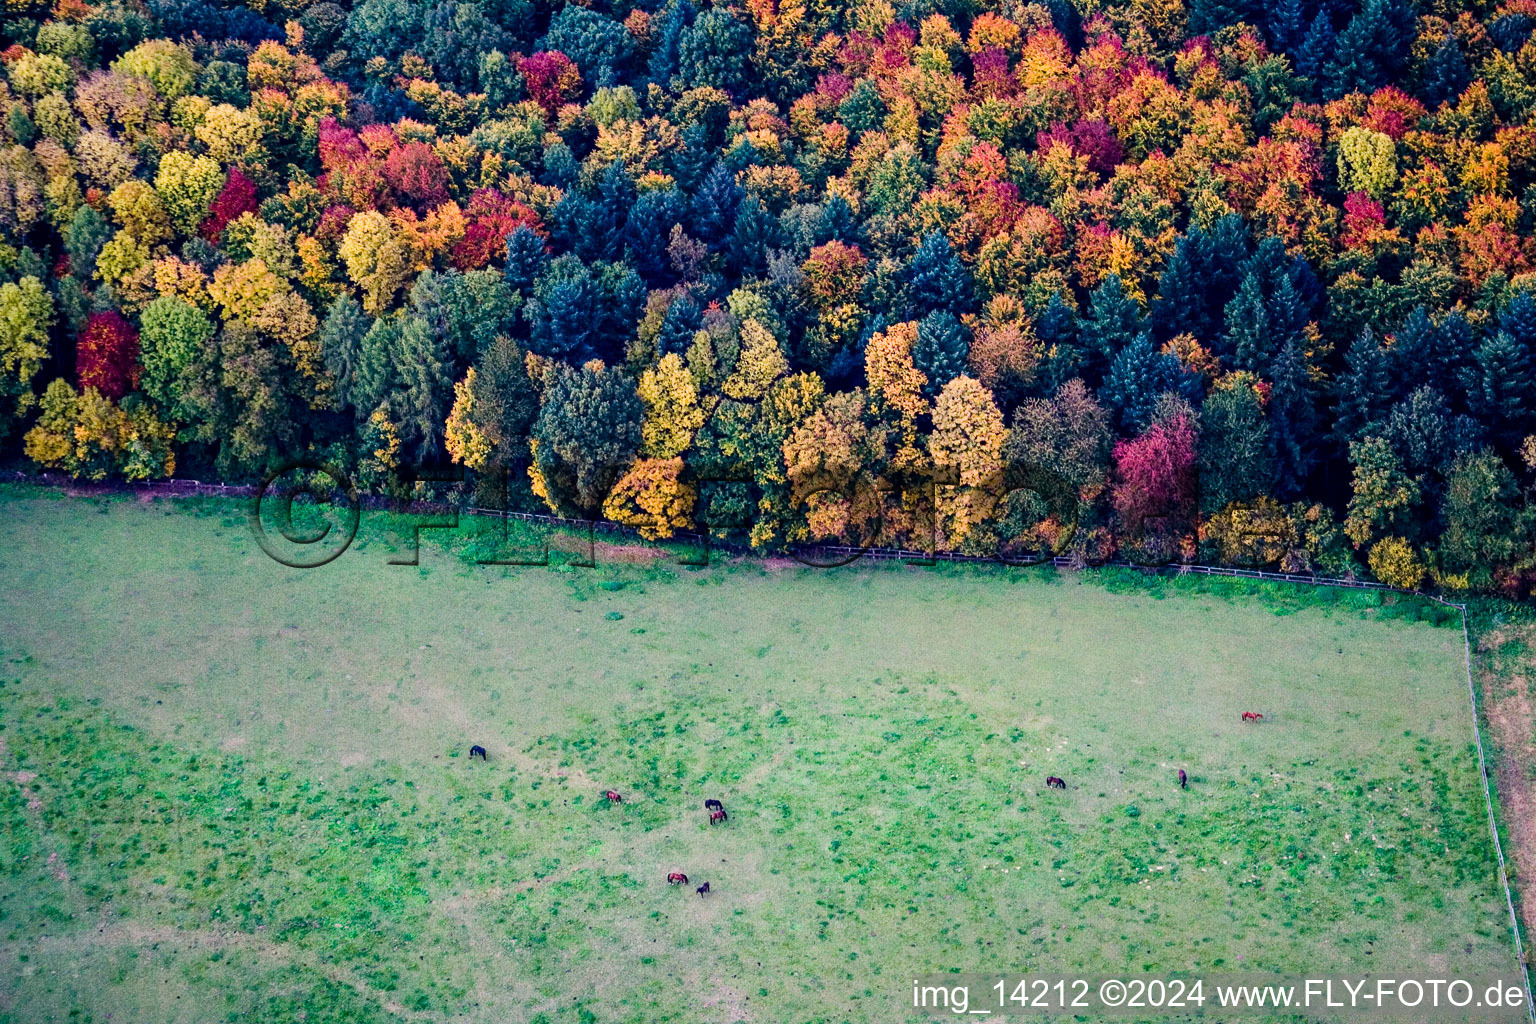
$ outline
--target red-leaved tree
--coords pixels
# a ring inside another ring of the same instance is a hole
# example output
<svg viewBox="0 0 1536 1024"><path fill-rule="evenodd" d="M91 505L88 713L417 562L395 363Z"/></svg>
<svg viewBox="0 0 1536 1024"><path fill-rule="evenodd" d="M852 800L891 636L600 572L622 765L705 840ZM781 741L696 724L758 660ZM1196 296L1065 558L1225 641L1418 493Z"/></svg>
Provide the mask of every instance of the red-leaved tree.
<svg viewBox="0 0 1536 1024"><path fill-rule="evenodd" d="M414 141L392 150L385 160L384 175L391 188L402 198L422 213L442 203L447 197L448 172L442 161L432 147L424 142Z"/></svg>
<svg viewBox="0 0 1536 1024"><path fill-rule="evenodd" d="M451 258L455 267L462 270L482 269L494 262L504 258L506 239L519 225L526 225L542 236L546 235L536 211L492 188L481 188L471 197L465 212L467 223L465 234L452 250Z"/></svg>
<svg viewBox="0 0 1536 1024"><path fill-rule="evenodd" d="M1169 545L1180 541L1193 529L1196 493L1196 431L1190 415L1180 413L1153 425L1136 438L1118 442L1113 449L1114 475L1111 499L1123 538L1132 546L1170 551Z"/></svg>
<svg viewBox="0 0 1536 1024"><path fill-rule="evenodd" d="M90 314L77 342L77 373L81 388L93 387L104 396L114 400L120 399L137 385L140 368L137 362L140 350L138 331L116 309Z"/></svg>
<svg viewBox="0 0 1536 1024"><path fill-rule="evenodd" d="M574 62L565 54L559 51L545 51L523 58L518 63L518 70L523 77L528 93L552 117L562 103L579 95L582 83L579 70Z"/></svg>
<svg viewBox="0 0 1536 1024"><path fill-rule="evenodd" d="M230 167L224 186L210 206L209 214L200 227L200 232L207 241L217 244L225 228L244 213L258 211L256 186L237 167Z"/></svg>

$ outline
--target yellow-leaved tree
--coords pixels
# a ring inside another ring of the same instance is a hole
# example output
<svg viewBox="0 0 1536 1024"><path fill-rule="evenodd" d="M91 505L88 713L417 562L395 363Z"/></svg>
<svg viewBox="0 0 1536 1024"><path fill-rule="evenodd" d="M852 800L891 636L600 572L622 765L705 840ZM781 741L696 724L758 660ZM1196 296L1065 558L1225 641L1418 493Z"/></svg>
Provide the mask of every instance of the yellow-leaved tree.
<svg viewBox="0 0 1536 1024"><path fill-rule="evenodd" d="M683 460L679 458L638 460L614 486L605 500L602 515L615 522L633 526L647 539L664 539L692 525L692 516L697 497L697 489L683 479Z"/></svg>
<svg viewBox="0 0 1536 1024"><path fill-rule="evenodd" d="M705 417L694 378L678 353L667 353L656 366L647 369L641 374L637 390L645 409L642 421L642 455L656 459L671 459L679 456L690 447L697 431L704 423Z"/></svg>

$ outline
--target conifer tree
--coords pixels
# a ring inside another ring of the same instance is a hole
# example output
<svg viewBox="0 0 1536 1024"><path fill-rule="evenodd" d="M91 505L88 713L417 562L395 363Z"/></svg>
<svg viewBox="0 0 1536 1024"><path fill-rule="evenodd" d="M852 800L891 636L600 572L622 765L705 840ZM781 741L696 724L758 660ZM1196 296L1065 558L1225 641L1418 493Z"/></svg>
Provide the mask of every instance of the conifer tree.
<svg viewBox="0 0 1536 1024"><path fill-rule="evenodd" d="M1476 351L1469 397L1474 413L1489 427L1494 437L1511 448L1518 444L1527 431L1531 420L1533 389L1536 385L1530 349L1501 329L1485 339Z"/></svg>
<svg viewBox="0 0 1536 1024"><path fill-rule="evenodd" d="M1289 339L1281 348L1270 369L1272 383L1269 408L1275 467L1274 496L1282 500L1292 500L1301 493L1316 458L1316 413L1308 383L1308 374L1300 347Z"/></svg>
<svg viewBox="0 0 1536 1024"><path fill-rule="evenodd" d="M945 310L959 316L974 309L973 284L970 272L953 252L947 237L935 230L926 236L906 267L904 277L905 304L907 316L919 319L934 311Z"/></svg>
<svg viewBox="0 0 1536 1024"><path fill-rule="evenodd" d="M535 282L547 269L550 261L543 238L526 225L519 225L507 238L505 276L508 284L514 291L527 295L531 290Z"/></svg>
<svg viewBox="0 0 1536 1024"><path fill-rule="evenodd" d="M1110 273L1090 297L1090 309L1081 326L1081 347L1094 368L1104 368L1143 331L1141 312L1136 300L1127 294L1118 275Z"/></svg>
<svg viewBox="0 0 1536 1024"><path fill-rule="evenodd" d="M912 354L914 364L927 378L923 391L930 397L936 397L950 381L967 372L967 361L970 340L968 331L953 314L945 310L938 310L927 315L919 323Z"/></svg>
<svg viewBox="0 0 1536 1024"><path fill-rule="evenodd" d="M1334 434L1341 444L1346 444L1374 427L1384 411L1391 394L1391 370L1387 354L1372 330L1367 326L1357 337L1345 354L1346 370L1339 377L1336 388L1336 406L1334 420Z"/></svg>
<svg viewBox="0 0 1536 1024"><path fill-rule="evenodd" d="M730 252L733 263L743 277L760 276L766 272L769 247L778 243L778 222L755 195L741 201L730 240Z"/></svg>

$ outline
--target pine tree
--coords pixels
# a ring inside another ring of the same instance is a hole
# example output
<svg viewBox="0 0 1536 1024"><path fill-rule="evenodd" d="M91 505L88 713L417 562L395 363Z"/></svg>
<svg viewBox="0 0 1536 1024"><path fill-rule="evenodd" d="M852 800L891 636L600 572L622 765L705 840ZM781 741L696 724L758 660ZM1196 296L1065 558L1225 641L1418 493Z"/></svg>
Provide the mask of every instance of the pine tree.
<svg viewBox="0 0 1536 1024"><path fill-rule="evenodd" d="M1396 332L1391 354L1392 395L1401 399L1421 384L1440 380L1445 367L1444 355L1439 349L1441 333L1431 321L1426 308L1421 305L1415 307Z"/></svg>
<svg viewBox="0 0 1536 1024"><path fill-rule="evenodd" d="M749 27L738 20L724 7L713 7L702 12L680 36L678 53L679 77L686 87L714 87L734 94L746 88L750 71L748 58L752 43L752 33Z"/></svg>
<svg viewBox="0 0 1536 1024"><path fill-rule="evenodd" d="M1189 31L1191 35L1211 35L1223 28L1243 22L1256 23L1259 7L1250 0L1193 0L1189 5Z"/></svg>
<svg viewBox="0 0 1536 1024"><path fill-rule="evenodd" d="M679 43L683 32L695 16L695 8L686 0L670 0L661 19L660 27L655 34L653 47L648 66L648 74L651 81L664 88L670 87L671 81L678 69Z"/></svg>
<svg viewBox="0 0 1536 1024"><path fill-rule="evenodd" d="M1054 292L1047 306L1034 318L1035 333L1040 342L1042 357L1037 374L1038 387L1046 394L1054 394L1059 388L1080 375L1082 366L1082 355L1078 344L1079 322L1076 312L1063 298L1061 292Z"/></svg>
<svg viewBox="0 0 1536 1024"><path fill-rule="evenodd" d="M1242 369L1261 373L1268 364L1274 352L1271 346L1277 343L1262 285L1257 274L1251 273L1245 277L1237 295L1226 306L1223 344L1218 353L1224 360Z"/></svg>
<svg viewBox="0 0 1536 1024"><path fill-rule="evenodd" d="M348 394L358 423L366 422L373 412L384 405L397 388L396 356L402 327L399 316L385 316L375 320L363 338Z"/></svg>
<svg viewBox="0 0 1536 1024"><path fill-rule="evenodd" d="M1530 351L1536 350L1536 302L1526 290L1520 290L1507 302L1499 317L1498 328L1509 335L1519 345Z"/></svg>
<svg viewBox="0 0 1536 1024"><path fill-rule="evenodd" d="M1453 33L1447 32L1433 54L1425 64L1420 75L1421 80L1418 94L1432 112L1442 104L1455 101L1472 81L1472 75L1461 49Z"/></svg>
<svg viewBox="0 0 1536 1024"><path fill-rule="evenodd" d="M1422 386L1392 407L1386 421L1384 434L1409 472L1416 474L1439 470L1451 454L1453 440L1450 412L1441 393L1432 386Z"/></svg>
<svg viewBox="0 0 1536 1024"><path fill-rule="evenodd" d="M1345 354L1346 370L1337 380L1334 434L1341 444L1347 444L1375 426L1391 397L1391 370L1387 354L1371 329L1367 326L1356 339Z"/></svg>
<svg viewBox="0 0 1536 1024"><path fill-rule="evenodd" d="M818 246L834 240L857 245L860 239L860 233L857 220L849 203L843 196L833 194L822 204L821 213L815 229L814 242Z"/></svg>
<svg viewBox="0 0 1536 1024"><path fill-rule="evenodd" d="M973 284L970 272L952 251L948 238L942 232L934 231L926 236L906 267L904 285L906 315L911 318L920 318L933 311L944 310L960 316L974 309Z"/></svg>
<svg viewBox="0 0 1536 1024"><path fill-rule="evenodd" d="M443 340L422 318L407 315L400 331L395 356L395 371L401 387L391 398L391 404L398 417L402 440L412 458L421 465L435 459L452 396L452 378Z"/></svg>
<svg viewBox="0 0 1536 1024"><path fill-rule="evenodd" d="M1091 293L1089 312L1082 322L1080 334L1081 346L1092 367L1102 370L1143 331L1143 324L1140 308L1135 299L1126 294L1119 275L1111 274Z"/></svg>
<svg viewBox="0 0 1536 1024"><path fill-rule="evenodd" d="M1320 9L1309 27L1301 44L1294 54L1297 74L1311 82L1311 94L1315 95L1320 91L1324 69L1332 57L1336 44L1336 34L1326 9Z"/></svg>
<svg viewBox="0 0 1536 1024"><path fill-rule="evenodd" d="M1476 351L1473 384L1469 398L1473 411L1489 427L1495 439L1512 448L1523 438L1531 421L1533 388L1536 384L1530 349L1501 329L1483 341Z"/></svg>
<svg viewBox="0 0 1536 1024"><path fill-rule="evenodd" d="M701 328L702 316L699 307L691 298L685 295L674 300L665 313L656 341L656 355L659 358L671 352L686 355L696 333Z"/></svg>
<svg viewBox="0 0 1536 1024"><path fill-rule="evenodd" d="M526 295L530 293L536 280L547 270L550 261L543 239L527 225L519 225L507 238L505 275L508 285L516 292Z"/></svg>
<svg viewBox="0 0 1536 1024"><path fill-rule="evenodd" d="M597 294L596 301L597 321L596 325L598 356L606 361L616 362L622 359L627 342L635 333L636 325L643 312L647 296L645 282L625 263L600 264L593 268Z"/></svg>
<svg viewBox="0 0 1536 1024"><path fill-rule="evenodd" d="M1206 288L1197 268L1203 261L1199 250L1204 247L1205 237L1202 230L1195 226L1188 234L1180 238L1159 277L1157 294L1152 304L1150 321L1156 338L1164 342L1177 334L1187 333L1199 338L1213 337L1206 304Z"/></svg>
<svg viewBox="0 0 1536 1024"><path fill-rule="evenodd" d="M1272 383L1269 407L1276 477L1274 495L1281 500L1292 500L1300 495L1315 458L1316 430L1316 415L1304 360L1297 344L1288 340L1280 349L1271 367Z"/></svg>
<svg viewBox="0 0 1536 1024"><path fill-rule="evenodd" d="M730 240L730 251L733 264L742 277L761 276L766 272L768 249L777 243L778 227L777 221L756 196L751 196L741 202Z"/></svg>
<svg viewBox="0 0 1536 1024"><path fill-rule="evenodd" d="M720 250L729 238L737 219L743 193L736 183L734 174L723 163L717 162L705 176L693 198L690 231L716 251Z"/></svg>
<svg viewBox="0 0 1536 1024"><path fill-rule="evenodd" d="M614 260L622 257L624 250L626 222L635 203L637 190L632 176L626 170L621 158L612 162L604 173L599 185L599 193L594 214L587 223L585 231L592 258Z"/></svg>
<svg viewBox="0 0 1536 1024"><path fill-rule="evenodd" d="M919 322L916 341L913 346L912 357L915 365L927 378L923 391L930 397L936 397L950 381L967 372L967 362L970 340L968 331L953 314L946 310L938 310L929 314Z"/></svg>
<svg viewBox="0 0 1536 1024"><path fill-rule="evenodd" d="M1154 348L1150 335L1143 331L1115 354L1099 394L1106 406L1116 412L1121 428L1128 433L1137 433L1150 423L1159 398L1166 392L1174 392L1188 398L1198 398L1198 385L1191 376L1184 373L1176 358Z"/></svg>
<svg viewBox="0 0 1536 1024"><path fill-rule="evenodd" d="M1271 50L1290 55L1299 48L1304 37L1306 26L1304 19L1304 6L1302 0L1279 0L1269 13L1266 23Z"/></svg>
<svg viewBox="0 0 1536 1024"><path fill-rule="evenodd" d="M1230 214L1221 218L1208 233L1195 225L1179 242L1160 279L1158 297L1153 303L1152 318L1157 340L1165 340L1181 333L1190 333L1203 342L1215 341L1222 326L1225 308L1235 295L1244 275L1244 268L1250 259L1248 230L1238 215Z"/></svg>
<svg viewBox="0 0 1536 1024"><path fill-rule="evenodd" d="M362 354L363 341L373 323L350 292L343 292L330 306L322 326L320 337L322 357L333 380L337 398L343 406L355 404L352 393L354 380Z"/></svg>
<svg viewBox="0 0 1536 1024"><path fill-rule="evenodd" d="M627 260L651 284L661 284L671 279L671 270L667 247L672 227L683 219L683 203L681 195L674 189L648 191L640 195L629 213L624 232Z"/></svg>
<svg viewBox="0 0 1536 1024"><path fill-rule="evenodd" d="M1398 0L1365 0L1365 4L1338 37L1332 56L1323 69L1323 97L1330 100L1355 92L1370 93L1392 82L1404 65L1412 37L1412 12Z"/></svg>

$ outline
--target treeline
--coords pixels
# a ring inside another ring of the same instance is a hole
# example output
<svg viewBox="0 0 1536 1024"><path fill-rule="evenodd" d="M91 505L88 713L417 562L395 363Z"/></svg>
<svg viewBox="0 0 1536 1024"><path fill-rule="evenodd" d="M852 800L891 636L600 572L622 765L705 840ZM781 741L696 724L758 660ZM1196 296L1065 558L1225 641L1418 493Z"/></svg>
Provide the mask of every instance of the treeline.
<svg viewBox="0 0 1536 1024"><path fill-rule="evenodd" d="M1527 499L1536 458L1536 0L1472 4L1433 0L1073 0L921 0L549 3L544 0L308 2L6 0L0 56L0 430L13 454L90 479L203 473L248 480L297 455L332 462L375 490L397 488L407 467L454 461L492 483L511 475L513 505L629 521L656 537L701 524L765 550L814 539L1106 556L1147 545L1184 556L1524 594L1536 576L1536 513Z"/></svg>

